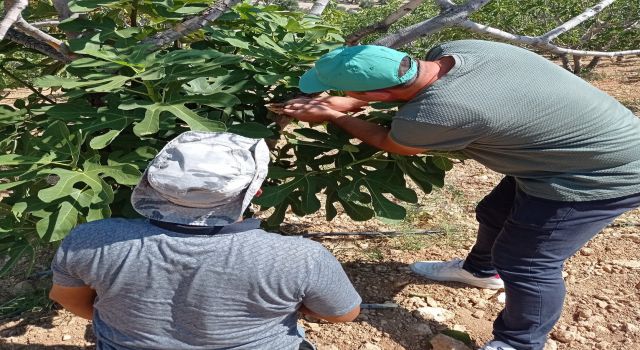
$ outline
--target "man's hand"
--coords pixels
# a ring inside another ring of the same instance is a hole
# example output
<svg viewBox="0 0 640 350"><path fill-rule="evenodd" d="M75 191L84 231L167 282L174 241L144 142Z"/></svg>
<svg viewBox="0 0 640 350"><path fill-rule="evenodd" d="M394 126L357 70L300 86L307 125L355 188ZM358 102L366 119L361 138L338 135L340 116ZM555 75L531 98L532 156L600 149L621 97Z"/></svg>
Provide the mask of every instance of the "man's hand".
<svg viewBox="0 0 640 350"><path fill-rule="evenodd" d="M344 115L343 113L332 109L326 105L314 103L288 103L284 106L283 113L286 115L301 121L316 123L320 123L333 120Z"/></svg>
<svg viewBox="0 0 640 350"><path fill-rule="evenodd" d="M310 98L298 98L288 101L287 104L299 104L318 105L322 105L330 108L336 111L343 112L354 112L359 110L369 103L364 101L349 97L333 96L320 96L322 97Z"/></svg>

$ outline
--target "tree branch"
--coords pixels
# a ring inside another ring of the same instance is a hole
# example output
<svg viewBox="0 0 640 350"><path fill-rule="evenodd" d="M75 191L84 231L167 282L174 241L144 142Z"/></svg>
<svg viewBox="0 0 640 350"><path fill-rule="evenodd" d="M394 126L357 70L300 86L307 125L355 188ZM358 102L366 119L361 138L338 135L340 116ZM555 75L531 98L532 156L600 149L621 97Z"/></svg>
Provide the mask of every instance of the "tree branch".
<svg viewBox="0 0 640 350"><path fill-rule="evenodd" d="M217 0L214 4L205 10L201 15L190 18L172 28L159 33L142 41L140 45L151 45L153 48L158 49L170 44L179 39L208 25L232 7L242 0Z"/></svg>
<svg viewBox="0 0 640 350"><path fill-rule="evenodd" d="M469 0L466 4L451 6L444 10L438 15L430 19L413 25L403 29L398 32L378 40L373 44L395 48L403 46L415 40L420 37L426 36L447 27L453 26L467 19L470 14L478 10L492 0Z"/></svg>
<svg viewBox="0 0 640 350"><path fill-rule="evenodd" d="M488 35L511 42L530 46L542 49L549 52L561 55L590 56L610 57L639 54L640 50L631 50L611 52L605 52L564 48L551 43L542 38L542 36L536 37L517 35L503 31L499 29L476 23L469 20L457 24L474 32Z"/></svg>
<svg viewBox="0 0 640 350"><path fill-rule="evenodd" d="M47 56L60 61L67 63L71 62L71 57L63 54L51 46L47 43L37 40L23 33L13 29L9 29L6 35L6 38L27 48L35 50Z"/></svg>
<svg viewBox="0 0 640 350"><path fill-rule="evenodd" d="M5 0L5 15L0 23L0 40L3 40L5 36L8 31L12 26L16 22L21 18L21 14L24 9L28 6L28 0Z"/></svg>
<svg viewBox="0 0 640 350"><path fill-rule="evenodd" d="M52 47L57 50L64 54L68 53L66 46L62 41L44 32L32 25L28 23L21 17L15 23L16 29L38 40L45 42Z"/></svg>
<svg viewBox="0 0 640 350"><path fill-rule="evenodd" d="M415 10L424 0L409 0L380 22L368 26L360 29L357 31L349 35L345 40L348 45L356 45L361 39L370 34L377 32L382 32L388 30L389 27L401 18Z"/></svg>
<svg viewBox="0 0 640 350"><path fill-rule="evenodd" d="M32 22L31 25L37 28L45 27L56 26L60 24L60 21L56 20L46 20L44 21Z"/></svg>
<svg viewBox="0 0 640 350"><path fill-rule="evenodd" d="M540 37L546 41L551 41L560 35L572 29L580 24L586 20L594 16L603 10L608 6L612 4L616 0L605 0L592 7L586 10L581 14L573 18L559 26L555 28Z"/></svg>

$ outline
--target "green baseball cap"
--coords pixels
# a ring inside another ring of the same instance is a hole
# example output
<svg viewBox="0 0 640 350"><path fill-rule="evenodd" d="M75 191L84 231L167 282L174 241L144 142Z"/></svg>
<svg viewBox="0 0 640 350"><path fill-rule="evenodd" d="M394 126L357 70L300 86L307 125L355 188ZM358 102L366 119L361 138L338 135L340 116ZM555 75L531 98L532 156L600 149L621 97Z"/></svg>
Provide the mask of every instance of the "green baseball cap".
<svg viewBox="0 0 640 350"><path fill-rule="evenodd" d="M409 55L383 46L369 45L359 45L361 46L342 47L331 51L317 60L315 67L306 72L300 79L299 86L300 90L306 93L311 93L329 90L354 91L371 91L399 85L411 80L417 73L417 65L413 61L411 67L403 76L398 76L401 61Z"/></svg>

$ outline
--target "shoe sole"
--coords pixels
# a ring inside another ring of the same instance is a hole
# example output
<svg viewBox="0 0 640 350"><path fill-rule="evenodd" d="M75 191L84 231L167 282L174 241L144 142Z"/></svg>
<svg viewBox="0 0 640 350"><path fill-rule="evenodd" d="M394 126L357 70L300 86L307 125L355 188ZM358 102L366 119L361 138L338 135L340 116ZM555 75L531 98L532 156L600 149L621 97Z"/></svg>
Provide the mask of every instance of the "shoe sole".
<svg viewBox="0 0 640 350"><path fill-rule="evenodd" d="M446 282L456 282L484 289L491 289L496 290L504 288L504 284L499 284L491 285L480 283L476 283L475 281L471 281L460 278L453 277L449 278L440 278L433 276L426 275L420 272L415 269L413 263L410 266L411 271L425 278L432 280Z"/></svg>

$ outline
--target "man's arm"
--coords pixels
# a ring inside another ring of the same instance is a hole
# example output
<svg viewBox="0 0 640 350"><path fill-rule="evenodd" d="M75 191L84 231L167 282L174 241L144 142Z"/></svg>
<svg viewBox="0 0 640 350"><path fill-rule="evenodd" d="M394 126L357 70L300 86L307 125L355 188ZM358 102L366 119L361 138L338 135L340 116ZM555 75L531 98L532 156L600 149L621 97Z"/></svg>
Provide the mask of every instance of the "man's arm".
<svg viewBox="0 0 640 350"><path fill-rule="evenodd" d="M92 320L93 316L93 305L97 292L88 286L76 287L65 287L60 285L54 284L49 294L49 298L57 302L70 312L85 319Z"/></svg>
<svg viewBox="0 0 640 350"><path fill-rule="evenodd" d="M294 103L285 106L284 113L298 120L310 122L321 122L328 121L333 123L355 137L372 146L387 152L405 155L412 155L422 153L426 151L425 149L409 147L404 146L397 143L390 137L389 129L374 123L357 118L351 117L343 113L333 110L327 106L315 104L304 104Z"/></svg>
<svg viewBox="0 0 640 350"><path fill-rule="evenodd" d="M313 98L303 97L294 99L287 102L287 104L308 104L323 105L332 109L336 111L343 112L353 112L360 111L361 109L369 104L369 102L346 96L321 96Z"/></svg>
<svg viewBox="0 0 640 350"><path fill-rule="evenodd" d="M346 322L350 322L356 319L360 312L360 305L357 306L350 311L343 315L337 316L330 316L320 315L310 310L306 306L302 305L298 311L306 315L312 316L312 317L328 321L334 323Z"/></svg>

